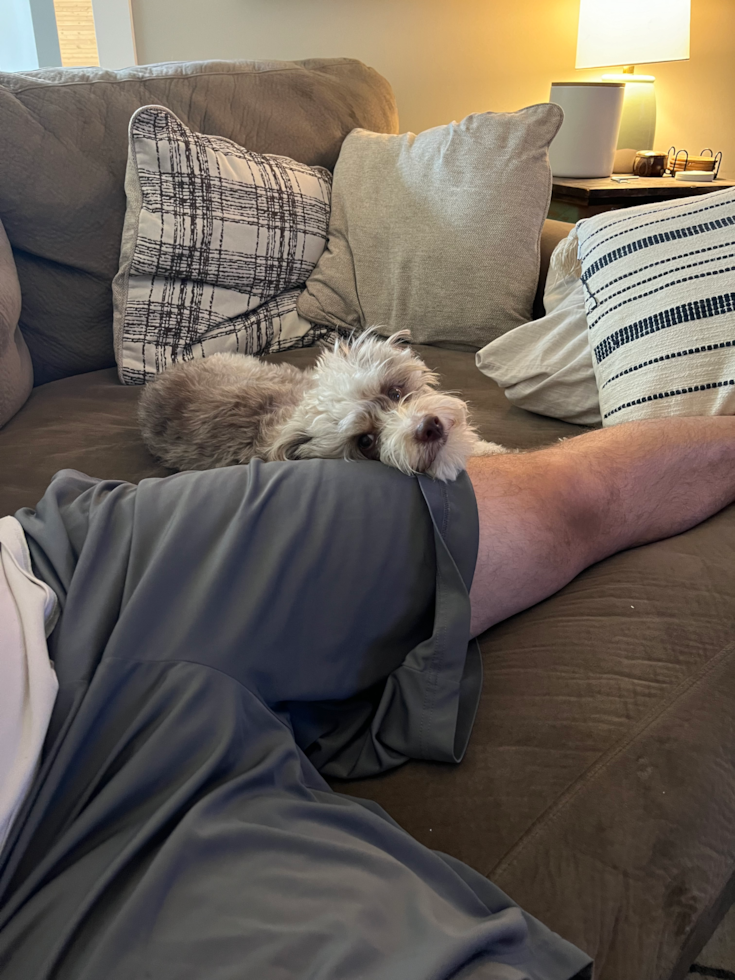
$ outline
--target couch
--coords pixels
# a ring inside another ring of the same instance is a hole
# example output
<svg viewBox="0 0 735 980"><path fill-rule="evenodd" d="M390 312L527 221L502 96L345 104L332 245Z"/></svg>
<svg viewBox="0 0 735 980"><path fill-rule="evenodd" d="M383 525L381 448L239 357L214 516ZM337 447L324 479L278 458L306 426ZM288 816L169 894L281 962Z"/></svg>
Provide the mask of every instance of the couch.
<svg viewBox="0 0 735 980"><path fill-rule="evenodd" d="M488 876L531 913L595 958L597 980L674 980L683 976L735 896L734 762L735 636L734 572L735 509L729 508L684 535L617 555L589 569L553 597L493 628L481 638L485 674L482 699L467 755L459 766L415 762L375 779L338 785L340 791L378 802L421 843L456 856ZM333 167L343 138L354 127L397 133L398 120L391 88L377 73L347 58L295 63L169 65L123 70L48 70L0 78L0 216L12 245L24 298L20 325L33 360L36 386L24 407L0 431L0 515L37 503L53 473L68 466L92 475L133 481L166 474L141 443L135 416L139 389L118 383L112 350L110 282L116 271L125 204L123 189L127 121L136 107L149 103L167 104L192 128L234 139L249 148ZM444 386L464 394L482 437L526 451L578 433L581 428L513 408L496 385L477 371L472 353L420 346L417 352L440 374ZM572 226L546 221L535 313L542 314L543 284L550 251ZM274 356L302 367L312 363L317 351L304 349Z"/></svg>

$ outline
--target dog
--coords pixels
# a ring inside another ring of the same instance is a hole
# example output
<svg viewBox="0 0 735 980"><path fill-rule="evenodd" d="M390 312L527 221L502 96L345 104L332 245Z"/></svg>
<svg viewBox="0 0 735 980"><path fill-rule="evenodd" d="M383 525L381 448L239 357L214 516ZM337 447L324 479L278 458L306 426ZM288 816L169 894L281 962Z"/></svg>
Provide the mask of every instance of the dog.
<svg viewBox="0 0 735 980"><path fill-rule="evenodd" d="M266 460L299 460L311 458L334 458L378 460L407 474L422 473L441 481L454 480L466 466L468 457L508 452L501 445L483 442L469 423L467 406L461 399L437 390L438 378L407 345L408 331L401 331L385 339L368 330L354 339L337 341L332 349L323 350L314 368L302 371L288 364L275 365L248 355L216 354L200 360L178 363L155 377L141 393L138 417L146 447L165 465L176 470L198 470L246 463L255 458Z"/></svg>

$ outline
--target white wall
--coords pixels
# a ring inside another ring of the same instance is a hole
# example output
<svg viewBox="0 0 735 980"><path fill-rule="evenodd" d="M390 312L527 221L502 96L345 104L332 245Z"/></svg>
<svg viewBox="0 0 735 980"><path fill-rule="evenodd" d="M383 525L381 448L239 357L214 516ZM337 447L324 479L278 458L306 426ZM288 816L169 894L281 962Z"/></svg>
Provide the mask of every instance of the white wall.
<svg viewBox="0 0 735 980"><path fill-rule="evenodd" d="M118 69L133 66L137 63L135 40L133 35L130 4L129 0L92 0L96 39L100 66L111 69Z"/></svg>
<svg viewBox="0 0 735 980"><path fill-rule="evenodd" d="M188 0L132 0L139 62L210 58L291 59L325 56L357 57L382 73L395 88L403 128L419 130L483 109L508 110L549 98L549 84L558 68L558 50L576 18L578 0L308 0Z"/></svg>
<svg viewBox="0 0 735 980"><path fill-rule="evenodd" d="M39 65L35 41L30 4L30 0L0 0L0 70L10 72L37 69Z"/></svg>
<svg viewBox="0 0 735 980"><path fill-rule="evenodd" d="M60 67L62 63L54 4L53 0L30 0L30 7L33 25L35 44L38 57L38 63L41 68L50 67Z"/></svg>
<svg viewBox="0 0 735 980"><path fill-rule="evenodd" d="M354 56L373 66L393 84L403 128L418 131L479 110L507 111L548 99L551 81L600 78L601 71L574 71L579 0L205 0L132 0L139 63L209 59L296 59L321 56ZM692 0L691 61L651 66L644 69L656 75L659 111L657 148L666 149L673 143L697 152L704 146L720 147L725 153L724 172L735 176L735 0Z"/></svg>

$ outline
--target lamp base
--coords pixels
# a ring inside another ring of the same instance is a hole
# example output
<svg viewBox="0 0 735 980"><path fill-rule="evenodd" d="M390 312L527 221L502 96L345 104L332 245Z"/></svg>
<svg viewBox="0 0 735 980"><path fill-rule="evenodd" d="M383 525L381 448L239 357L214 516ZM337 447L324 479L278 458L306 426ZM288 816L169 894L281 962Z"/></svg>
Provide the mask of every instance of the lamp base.
<svg viewBox="0 0 735 980"><path fill-rule="evenodd" d="M646 150L653 149L656 125L656 105L654 85L655 77L650 75L637 75L629 73L603 75L603 81L625 82L623 109L617 145L617 149Z"/></svg>

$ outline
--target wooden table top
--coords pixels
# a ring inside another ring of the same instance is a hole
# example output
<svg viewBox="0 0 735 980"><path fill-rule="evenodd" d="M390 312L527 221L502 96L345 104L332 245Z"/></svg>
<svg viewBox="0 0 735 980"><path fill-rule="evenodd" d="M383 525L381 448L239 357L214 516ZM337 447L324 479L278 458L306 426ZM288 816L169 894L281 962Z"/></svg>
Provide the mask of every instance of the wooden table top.
<svg viewBox="0 0 735 980"><path fill-rule="evenodd" d="M694 182L677 180L671 177L643 178L620 181L609 178L581 179L565 178L553 178L552 196L554 200L562 200L582 205L599 203L618 198L629 199L639 197L643 197L654 200L658 197L667 198L712 192L735 186L735 181L720 179L707 182ZM621 174L615 176L624 177L627 175Z"/></svg>

